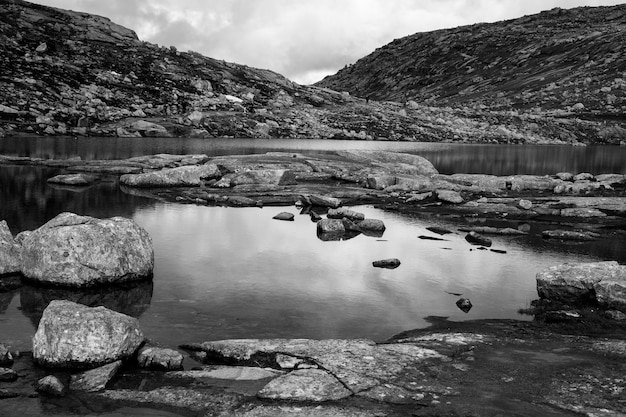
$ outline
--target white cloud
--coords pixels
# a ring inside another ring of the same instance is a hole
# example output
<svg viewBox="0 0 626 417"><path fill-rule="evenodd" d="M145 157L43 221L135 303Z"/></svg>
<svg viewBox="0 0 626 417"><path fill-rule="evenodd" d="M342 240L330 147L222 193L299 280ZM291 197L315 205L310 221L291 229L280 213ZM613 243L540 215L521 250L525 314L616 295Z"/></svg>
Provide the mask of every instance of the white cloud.
<svg viewBox="0 0 626 417"><path fill-rule="evenodd" d="M183 1L165 0L138 1L118 0L38 0L38 3L102 15L136 31L141 39L185 50L190 49L215 58L273 70L301 83L311 83L353 62L395 39L418 32L481 22L490 22L517 17L556 7L598 6L620 4L624 0L528 0L521 2L498 0L235 0L187 0Z"/></svg>

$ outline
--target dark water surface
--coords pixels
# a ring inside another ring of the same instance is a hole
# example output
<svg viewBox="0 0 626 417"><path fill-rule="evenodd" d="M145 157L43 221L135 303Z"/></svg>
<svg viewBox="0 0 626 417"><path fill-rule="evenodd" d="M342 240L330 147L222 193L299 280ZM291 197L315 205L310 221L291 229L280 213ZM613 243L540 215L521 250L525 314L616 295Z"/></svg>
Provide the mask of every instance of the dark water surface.
<svg viewBox="0 0 626 417"><path fill-rule="evenodd" d="M15 349L28 350L42 311L51 299L65 298L91 305L103 305L138 317L146 336L170 347L181 343L230 338L284 337L328 338L350 338L363 337L382 340L404 330L426 326L425 316L447 316L455 320L486 318L529 318L516 313L536 297L535 274L542 269L559 263L615 259L626 262L623 243L609 242L556 246L535 238L494 237L494 248L507 250L506 254L473 250L460 233L446 236L447 241L437 242L417 239L419 235L433 235L425 228L434 225L456 228L443 220L381 211L367 206L354 208L369 217L383 219L388 229L382 238L359 236L348 241L324 242L317 238L314 225L306 215L297 215L294 222L280 222L271 218L283 210L298 214L297 208L220 208L164 203L123 193L115 182L101 183L81 191L48 186L46 179L60 171L52 168L20 166L0 166L0 219L6 219L13 233L33 229L65 210L98 217L129 216L148 231L154 241L156 265L153 281L92 291L69 291L29 286L0 294L0 341ZM132 143L146 145L140 149L109 148L111 139L88 139L92 146L77 140L74 150L55 148L62 141L35 139L3 143L1 152L46 157L120 158L155 152L224 154L235 152L223 143L215 148L201 148L198 141L170 143L146 138ZM611 156L624 148L543 148L543 155L554 150L553 159L572 163L558 155L595 151L595 169L570 169L574 171L624 172L625 157L619 161ZM307 151L320 150L307 141L261 141L274 150ZM327 149L346 149L349 144L394 150L407 144L361 142L324 142ZM456 160L465 147L423 145L426 152ZM509 155L501 164L509 169L524 160L531 163L520 172L529 172L546 163ZM374 269L370 262L390 257L400 258L402 265L396 270ZM450 292L469 297L475 307L466 315L454 305L458 297ZM239 153L266 152L246 141L236 141ZM506 147L511 155L527 152L527 147ZM606 168L598 161L610 161ZM562 165L554 172L568 169Z"/></svg>
<svg viewBox="0 0 626 417"><path fill-rule="evenodd" d="M34 137L30 138L0 138L0 154L62 159L79 156L84 159L122 159L136 156L163 153L179 154L202 153L212 156L234 154L264 153L270 151L285 151L306 153L352 149L371 150L386 150L418 154L430 160L441 173L481 173L499 175L528 174L538 175L553 174L563 171L578 172L590 172L596 175L604 173L626 173L626 147L610 146L577 147L557 145L495 145L368 141L261 139L200 139L178 138L59 138Z"/></svg>

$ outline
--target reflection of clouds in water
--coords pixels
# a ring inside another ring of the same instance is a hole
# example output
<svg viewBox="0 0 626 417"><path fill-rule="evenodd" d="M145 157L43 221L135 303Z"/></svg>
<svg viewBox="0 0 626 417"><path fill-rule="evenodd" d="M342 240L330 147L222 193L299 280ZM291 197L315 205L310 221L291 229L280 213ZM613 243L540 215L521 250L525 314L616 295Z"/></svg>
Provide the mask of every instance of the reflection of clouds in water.
<svg viewBox="0 0 626 417"><path fill-rule="evenodd" d="M429 315L449 316L453 319L494 318L518 318L516 311L536 297L535 274L541 269L567 260L563 254L534 252L515 243L515 239L494 237L494 247L509 250L506 255L476 250L463 239L463 233L446 236L447 242L424 241L417 238L420 234L431 234L424 228L431 225L411 217L364 207L355 208L370 218L380 218L388 225L383 240L362 236L347 241L323 242L316 237L316 225L306 216L296 215L295 222L281 222L271 218L283 208L229 208L166 204L158 204L154 208L140 209L133 218L150 232L155 244L155 291L152 310L174 306L176 313L162 313L178 315L171 320L191 321L200 328L209 327L213 333L231 337L245 337L249 335L315 337L386 337L397 331L427 324L421 319ZM372 260L398 257L403 262L397 270L383 270L372 267ZM446 291L462 293L471 299L475 307L467 315L456 308L457 297L449 295ZM294 207L286 210L297 213Z"/></svg>

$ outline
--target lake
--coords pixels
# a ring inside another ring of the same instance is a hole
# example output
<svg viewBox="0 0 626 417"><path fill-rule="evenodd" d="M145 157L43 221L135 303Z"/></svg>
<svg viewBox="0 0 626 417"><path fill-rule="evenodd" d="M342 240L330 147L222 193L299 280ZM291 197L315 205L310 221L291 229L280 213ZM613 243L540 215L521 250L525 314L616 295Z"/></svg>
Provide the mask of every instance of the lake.
<svg viewBox="0 0 626 417"><path fill-rule="evenodd" d="M13 291L0 293L0 341L15 349L28 350L43 308L54 298L66 298L92 305L103 305L138 317L146 336L168 347L188 342L234 338L300 337L307 338L369 338L381 341L403 330L427 326L427 316L445 316L455 320L486 318L533 319L517 313L536 297L535 273L547 267L565 262L615 260L626 262L624 242L596 242L579 245L557 245L526 237L494 237L494 248L505 250L506 254L475 250L465 241L461 232L445 236L446 241L420 240L419 235L434 235L425 228L435 225L457 230L459 224L433 216L400 214L363 206L354 209L385 222L387 229L382 238L361 236L345 241L325 242L317 238L315 224L295 207L236 208L210 207L165 203L123 193L114 182L104 182L79 192L48 186L46 179L60 171L54 168L23 166L0 166L0 219L6 219L13 233L34 229L61 212L68 211L98 217L125 216L133 219L150 233L155 247L154 281L90 291L66 291L27 285ZM30 139L0 139L0 154L60 158L111 159L163 152L220 155L231 153L254 153L279 150L306 152L330 151L340 149L379 149L400 150L427 156L441 172L548 173L563 171L603 173L614 172L626 173L626 148L537 147L329 141L194 140L164 139ZM391 257L399 258L403 264L394 270L372 268L372 261ZM457 308L458 293L470 299L474 306L467 314ZM296 214L295 222L281 222L271 218L282 210ZM543 225L529 224L534 231Z"/></svg>

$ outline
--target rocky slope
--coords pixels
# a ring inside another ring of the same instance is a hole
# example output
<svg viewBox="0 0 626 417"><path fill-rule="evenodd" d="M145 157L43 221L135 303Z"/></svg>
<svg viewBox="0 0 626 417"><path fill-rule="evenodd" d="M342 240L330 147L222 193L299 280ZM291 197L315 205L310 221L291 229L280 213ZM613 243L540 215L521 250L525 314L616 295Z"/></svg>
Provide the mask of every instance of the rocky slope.
<svg viewBox="0 0 626 417"><path fill-rule="evenodd" d="M361 89L349 94L317 86L300 86L273 72L212 59L193 52L183 52L141 41L132 30L120 26L103 17L47 7L19 0L0 0L0 136L29 135L156 136L284 138L329 138L510 143L619 143L626 139L622 116L616 115L608 122L605 116L594 114L593 120L562 110L511 111L513 106L497 106L496 111L483 105L469 105L464 101L441 98L428 102L405 101L405 96L375 96L403 101L367 101ZM612 90L604 94L615 110L622 109L623 84L614 79L609 84L602 74L585 85ZM564 85L560 72L552 77L556 97L576 90ZM606 68L623 68L621 56L613 54L613 62L601 61ZM578 100L568 100L566 104L577 109ZM619 34L620 25L607 25ZM359 76L368 80L375 75L363 73ZM372 82L372 88L379 92L381 85ZM502 72L501 67L494 67L494 73ZM589 54L601 49L595 45ZM591 96L584 90L580 96ZM534 28L532 20L526 27Z"/></svg>

